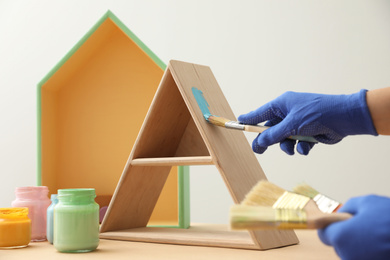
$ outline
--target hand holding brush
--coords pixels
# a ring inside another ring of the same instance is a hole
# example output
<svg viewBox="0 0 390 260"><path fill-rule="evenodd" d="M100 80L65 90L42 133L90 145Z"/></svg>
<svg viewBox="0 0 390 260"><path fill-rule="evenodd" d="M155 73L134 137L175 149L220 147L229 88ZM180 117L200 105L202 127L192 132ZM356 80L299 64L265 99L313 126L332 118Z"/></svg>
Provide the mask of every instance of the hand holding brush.
<svg viewBox="0 0 390 260"><path fill-rule="evenodd" d="M338 222L317 231L322 242L333 247L342 260L364 260L369 259L382 260L386 260L390 259L390 234L389 230L390 224L390 198L388 197L373 195L356 197L349 200L337 211L344 214L349 213L354 215L349 221Z"/></svg>
<svg viewBox="0 0 390 260"><path fill-rule="evenodd" d="M251 112L239 116L238 121L243 124L255 125L266 121L266 125L271 127L262 133L253 141L252 148L256 153L264 153L268 146L279 143L282 150L288 154L293 156L296 141L285 138L292 135L313 136L319 143L330 144L334 144L339 142L348 135L359 135L363 134L378 135L375 128L367 105L366 96L367 89L359 92L348 95L331 95L311 93L307 93L287 92L266 104ZM297 152L306 156L313 147L313 143L309 143L301 140L297 145Z"/></svg>

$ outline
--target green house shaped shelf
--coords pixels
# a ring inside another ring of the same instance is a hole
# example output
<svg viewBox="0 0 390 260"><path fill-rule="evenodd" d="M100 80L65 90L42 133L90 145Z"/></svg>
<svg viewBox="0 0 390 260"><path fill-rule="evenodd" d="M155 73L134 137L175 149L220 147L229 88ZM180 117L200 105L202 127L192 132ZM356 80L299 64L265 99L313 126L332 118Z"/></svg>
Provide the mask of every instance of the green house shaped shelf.
<svg viewBox="0 0 390 260"><path fill-rule="evenodd" d="M38 85L38 185L48 186L51 193L56 193L57 189L66 188L81 188L90 187L96 189L97 196L96 200L101 207L108 205L116 187L165 69L166 65L109 10L96 24L44 78ZM171 171L149 221L148 225L187 228L189 224L189 166L174 166Z"/></svg>

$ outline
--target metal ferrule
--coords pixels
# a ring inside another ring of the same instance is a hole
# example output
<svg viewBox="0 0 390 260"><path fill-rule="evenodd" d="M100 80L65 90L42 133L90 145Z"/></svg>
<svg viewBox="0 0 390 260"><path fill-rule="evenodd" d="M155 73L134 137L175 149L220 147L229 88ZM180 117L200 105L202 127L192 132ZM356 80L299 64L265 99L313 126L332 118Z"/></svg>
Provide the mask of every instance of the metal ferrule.
<svg viewBox="0 0 390 260"><path fill-rule="evenodd" d="M321 194L317 194L313 199L316 203L318 207L322 212L327 213L332 213L340 204L340 203L325 196Z"/></svg>
<svg viewBox="0 0 390 260"><path fill-rule="evenodd" d="M306 228L307 226L307 215L305 211L303 210L282 209L281 209L276 209L275 215L275 219L278 224L278 228L283 229L288 228L286 229L297 228Z"/></svg>
<svg viewBox="0 0 390 260"><path fill-rule="evenodd" d="M245 126L236 121L229 121L225 123L225 127L231 129L241 130L245 130Z"/></svg>
<svg viewBox="0 0 390 260"><path fill-rule="evenodd" d="M306 206L310 199L308 197L294 193L285 191L282 196L280 196L278 200L273 204L273 208L280 209L302 209Z"/></svg>

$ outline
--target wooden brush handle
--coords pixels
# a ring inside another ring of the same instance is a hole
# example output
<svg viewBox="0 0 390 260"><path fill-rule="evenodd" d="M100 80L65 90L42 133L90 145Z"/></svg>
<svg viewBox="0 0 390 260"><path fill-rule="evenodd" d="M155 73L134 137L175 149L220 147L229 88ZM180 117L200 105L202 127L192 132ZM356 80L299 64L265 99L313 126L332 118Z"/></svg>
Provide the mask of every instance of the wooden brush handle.
<svg viewBox="0 0 390 260"><path fill-rule="evenodd" d="M245 125L245 131L250 132L262 133L264 131L270 127L258 125ZM309 142L318 143L318 142L315 138L308 136L293 135L288 138L291 139L300 141L304 141Z"/></svg>
<svg viewBox="0 0 390 260"><path fill-rule="evenodd" d="M308 228L322 229L331 224L336 222L343 221L350 219L352 216L351 214L345 213L332 213L328 214L324 214L321 216L316 216L318 217L312 219L311 221L309 218L308 223Z"/></svg>

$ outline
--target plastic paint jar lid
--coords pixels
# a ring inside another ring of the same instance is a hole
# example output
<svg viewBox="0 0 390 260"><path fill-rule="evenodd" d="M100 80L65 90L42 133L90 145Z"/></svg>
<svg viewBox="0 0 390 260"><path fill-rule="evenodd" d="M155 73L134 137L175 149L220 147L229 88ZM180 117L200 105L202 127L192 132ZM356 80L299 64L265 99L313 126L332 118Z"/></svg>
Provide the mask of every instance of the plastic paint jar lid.
<svg viewBox="0 0 390 260"><path fill-rule="evenodd" d="M28 186L24 187L17 187L15 190L15 194L16 194L18 198L27 199L31 199L35 197L38 197L47 196L49 192L48 187L44 186Z"/></svg>
<svg viewBox="0 0 390 260"><path fill-rule="evenodd" d="M0 248L17 248L26 247L29 243L31 239L31 221L28 217L28 208L20 207L16 207L14 208L0 208Z"/></svg>
<svg viewBox="0 0 390 260"><path fill-rule="evenodd" d="M96 196L95 189L90 188L92 189L60 189L59 188L57 197L58 201L61 201L61 203L66 204L80 205L94 202L94 200Z"/></svg>

